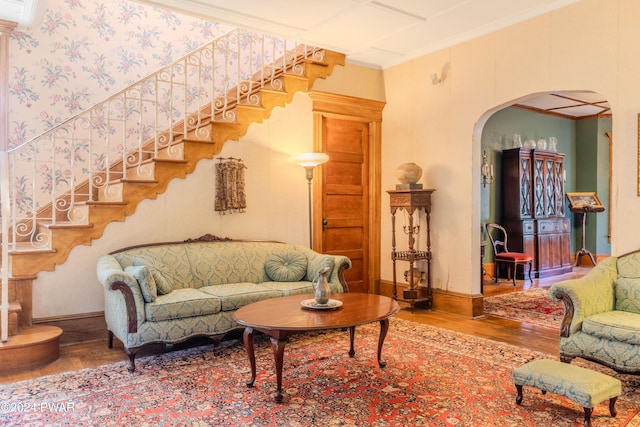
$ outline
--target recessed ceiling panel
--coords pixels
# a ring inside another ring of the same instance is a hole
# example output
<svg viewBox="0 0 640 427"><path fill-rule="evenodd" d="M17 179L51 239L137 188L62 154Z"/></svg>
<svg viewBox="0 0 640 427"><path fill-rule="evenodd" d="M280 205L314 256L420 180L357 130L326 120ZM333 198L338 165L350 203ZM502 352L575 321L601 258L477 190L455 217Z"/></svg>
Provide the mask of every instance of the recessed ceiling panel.
<svg viewBox="0 0 640 427"><path fill-rule="evenodd" d="M567 98L577 99L586 102L594 103L601 102L605 102L606 100L602 95L596 92L588 91L563 91L560 95Z"/></svg>
<svg viewBox="0 0 640 427"><path fill-rule="evenodd" d="M576 118L588 116L596 116L602 114L610 114L610 106L607 100L597 93L589 91L561 91L536 95L518 102L517 105L523 107L544 113L557 114Z"/></svg>
<svg viewBox="0 0 640 427"><path fill-rule="evenodd" d="M427 21L420 25L405 29L400 33L395 33L375 42L373 46L385 50L394 50L410 56L414 56L455 44L521 21L529 17L543 7L549 7L543 2L536 0L526 0L515 2L511 0L492 0L490 8L485 1L471 0L473 1L455 2L448 9L442 5L437 14L431 15ZM427 6L423 6L419 13L424 13ZM405 3L411 3L411 0L405 0ZM428 1L427 5L433 3Z"/></svg>
<svg viewBox="0 0 640 427"><path fill-rule="evenodd" d="M312 27L337 16L352 7L357 6L357 3L351 0L326 0L310 2L306 1L276 0L201 0L180 0L187 5L191 3L199 3L215 9L225 10L241 16L250 16L254 19L289 26L300 28L307 30Z"/></svg>
<svg viewBox="0 0 640 427"><path fill-rule="evenodd" d="M470 2L469 0L431 0L427 1L405 0L374 0L374 3L384 5L390 8L395 8L428 19L434 18L433 17L459 8Z"/></svg>
<svg viewBox="0 0 640 427"><path fill-rule="evenodd" d="M574 106L578 104L583 104L580 102L576 102L576 100L573 100L551 94L543 94L527 100L520 102L520 104L543 110L554 108L567 107Z"/></svg>
<svg viewBox="0 0 640 427"><path fill-rule="evenodd" d="M568 108L554 109L550 111L553 112L565 115L574 116L572 117L595 116L602 113L604 109L589 105L583 105L585 106L570 107Z"/></svg>
<svg viewBox="0 0 640 427"><path fill-rule="evenodd" d="M324 43L332 45L341 45L346 47L348 51L355 48L369 46L371 42L392 33L404 30L420 22L418 18L400 13L395 13L385 9L367 4L363 4L345 12L332 20L310 30L306 35L307 40L314 40L322 37Z"/></svg>

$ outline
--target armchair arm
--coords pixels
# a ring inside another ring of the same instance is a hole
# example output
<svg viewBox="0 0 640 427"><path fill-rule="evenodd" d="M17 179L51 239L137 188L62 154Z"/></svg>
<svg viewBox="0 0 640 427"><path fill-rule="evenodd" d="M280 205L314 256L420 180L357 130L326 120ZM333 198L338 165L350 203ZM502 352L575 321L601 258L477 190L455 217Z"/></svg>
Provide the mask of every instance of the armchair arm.
<svg viewBox="0 0 640 427"><path fill-rule="evenodd" d="M617 276L617 266L615 257L609 257L601 262L591 271L583 277L559 282L550 287L550 299L563 301L565 308L565 312L561 327L561 337L567 337L572 333L578 332L581 328L584 318L599 313L610 311L614 309L615 301L614 287Z"/></svg>
<svg viewBox="0 0 640 427"><path fill-rule="evenodd" d="M97 264L97 275L99 280L105 289L105 313L108 317L109 304L109 300L108 296L111 291L120 294L122 299L118 299L115 304L122 305L119 310L113 307L114 311L124 311L126 314L126 326L128 334L137 332L137 326L143 322L146 317L144 311L144 301L140 287L136 279L132 276L123 270L118 261L111 255L104 255L99 257Z"/></svg>

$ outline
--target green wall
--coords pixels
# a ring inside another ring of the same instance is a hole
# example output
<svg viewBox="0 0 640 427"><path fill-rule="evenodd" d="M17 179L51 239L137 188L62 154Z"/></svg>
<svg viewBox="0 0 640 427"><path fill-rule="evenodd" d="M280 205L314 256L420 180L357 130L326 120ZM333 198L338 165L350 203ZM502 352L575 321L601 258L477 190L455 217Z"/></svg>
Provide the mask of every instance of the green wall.
<svg viewBox="0 0 640 427"><path fill-rule="evenodd" d="M565 192L584 191L597 191L598 196L607 209L606 216L598 213L595 219L587 218L589 228L586 234L587 238L586 247L595 254L610 254L610 246L607 238L608 232L608 200L609 154L607 133L611 130L611 118L575 120L542 114L514 107L509 107L495 113L486 123L482 131L481 149L487 156L494 169L495 178L492 184L481 188L481 216L482 240L486 238L483 224L502 221L501 191L502 183L501 178L502 150L513 147L514 134L520 134L523 143L529 139L537 140L543 137L548 142L550 137L557 137L557 151L565 154L564 166L567 174ZM581 220L569 212L567 203L567 216L572 222L572 254L581 247ZM492 258L491 250L485 252L485 262L489 262Z"/></svg>
<svg viewBox="0 0 640 427"><path fill-rule="evenodd" d="M609 229L609 212L608 208L609 196L609 140L606 133L611 131L611 118L593 118L576 121L577 139L579 148L576 153L576 180L575 191L582 192L595 192L605 207L605 212L594 214L588 214L586 220L585 247L594 254L610 254ZM581 246L581 215L575 215L574 222L574 244L578 250Z"/></svg>

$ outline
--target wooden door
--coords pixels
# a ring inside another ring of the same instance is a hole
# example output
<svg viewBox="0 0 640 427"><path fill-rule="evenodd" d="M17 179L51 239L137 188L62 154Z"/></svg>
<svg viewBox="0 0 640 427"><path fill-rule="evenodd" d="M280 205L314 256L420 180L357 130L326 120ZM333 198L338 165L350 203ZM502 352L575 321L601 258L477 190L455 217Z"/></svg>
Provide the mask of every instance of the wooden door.
<svg viewBox="0 0 640 427"><path fill-rule="evenodd" d="M350 292L369 292L368 264L369 260L369 211L368 161L369 127L368 123L346 119L322 117L322 151L328 154L330 159L324 166L322 184L322 252L347 256L352 261L352 268L344 273Z"/></svg>
<svg viewBox="0 0 640 427"><path fill-rule="evenodd" d="M354 267L344 273L351 292L380 293L380 287L381 137L382 112L385 102L323 92L311 91L309 95L313 102L314 120L314 150L328 153L330 160L319 168L319 179L314 181L314 197L313 218L317 218L313 225L313 248L319 252L344 255L350 258Z"/></svg>

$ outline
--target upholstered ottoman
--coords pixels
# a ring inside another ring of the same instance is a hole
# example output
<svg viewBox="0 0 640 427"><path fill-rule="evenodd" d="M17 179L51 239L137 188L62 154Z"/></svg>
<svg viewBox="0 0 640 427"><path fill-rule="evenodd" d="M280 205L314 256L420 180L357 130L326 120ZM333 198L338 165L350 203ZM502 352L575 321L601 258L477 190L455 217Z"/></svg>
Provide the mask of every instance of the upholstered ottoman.
<svg viewBox="0 0 640 427"><path fill-rule="evenodd" d="M618 379L593 371L573 365L552 360L535 360L513 370L513 376L517 391L516 403L520 405L523 398L523 386L529 386L541 389L543 394L548 391L565 397L575 402L583 407L585 414L584 427L591 427L591 415L594 407L599 403L609 399L609 408L611 416L616 417L615 403L621 392L621 383Z"/></svg>

